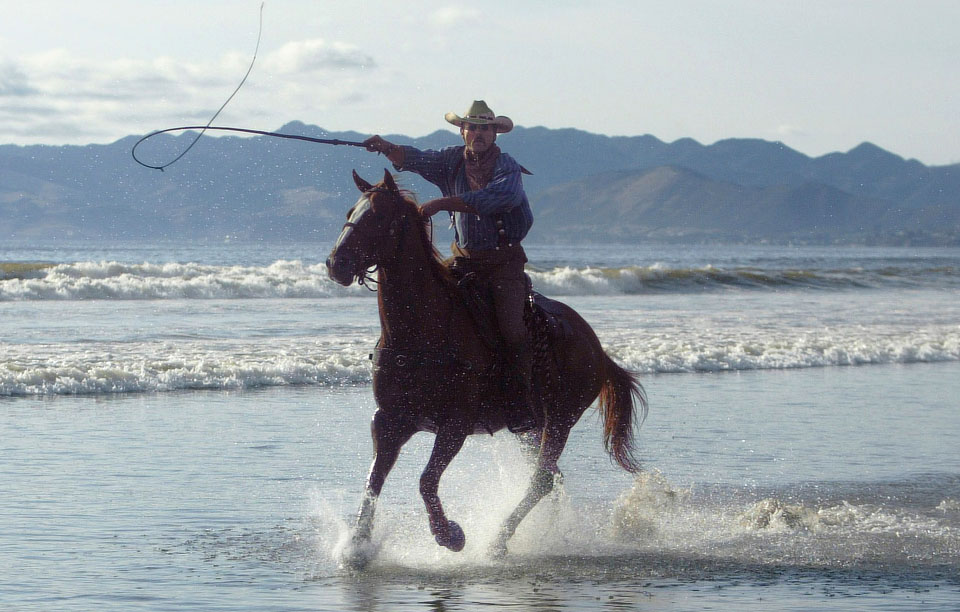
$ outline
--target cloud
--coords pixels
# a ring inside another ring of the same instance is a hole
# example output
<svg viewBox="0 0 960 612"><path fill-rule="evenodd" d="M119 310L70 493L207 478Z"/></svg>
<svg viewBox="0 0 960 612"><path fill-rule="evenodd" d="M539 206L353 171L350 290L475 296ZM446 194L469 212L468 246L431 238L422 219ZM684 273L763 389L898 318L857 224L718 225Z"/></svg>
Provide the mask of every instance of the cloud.
<svg viewBox="0 0 960 612"><path fill-rule="evenodd" d="M776 127L775 132L780 137L802 136L806 134L806 130L804 128L789 124L781 124Z"/></svg>
<svg viewBox="0 0 960 612"><path fill-rule="evenodd" d="M440 9L431 14L429 19L435 26L448 27L453 26L466 21L473 21L481 18L482 14L480 10L472 7L456 6L449 6Z"/></svg>
<svg viewBox="0 0 960 612"><path fill-rule="evenodd" d="M269 54L265 59L264 64L267 71L283 75L300 74L326 70L363 69L375 67L375 62L372 57L361 52L355 46L344 43L328 43L320 39L288 42L278 50Z"/></svg>
<svg viewBox="0 0 960 612"><path fill-rule="evenodd" d="M37 92L30 85L26 74L17 66L10 62L6 62L0 65L0 97L16 97L30 95Z"/></svg>
<svg viewBox="0 0 960 612"><path fill-rule="evenodd" d="M191 62L171 58L95 60L55 48L44 52L0 61L0 144L16 143L85 144L92 141L107 141L161 127L169 121L175 125L207 121L240 82L250 63L250 55L231 53L205 61ZM314 109L330 108L359 100L375 73L376 61L354 45L317 39L290 42L260 58L249 80L220 119L261 116L271 129ZM325 71L333 75L328 78L320 78ZM64 138L53 140L57 132Z"/></svg>
<svg viewBox="0 0 960 612"><path fill-rule="evenodd" d="M76 100L133 100L161 96L189 96L197 93L236 86L249 67L250 57L237 53L226 54L217 59L204 62L185 62L162 57L151 60L127 60L96 61L73 56L62 50L51 51L23 58L18 66L8 62L0 70L0 90L23 95L36 94L54 98L67 97ZM255 80L262 81L279 77L304 76L324 70L353 70L359 72L377 66L373 58L359 51L356 47L342 43L327 43L321 40L308 40L288 43L264 57L255 69Z"/></svg>

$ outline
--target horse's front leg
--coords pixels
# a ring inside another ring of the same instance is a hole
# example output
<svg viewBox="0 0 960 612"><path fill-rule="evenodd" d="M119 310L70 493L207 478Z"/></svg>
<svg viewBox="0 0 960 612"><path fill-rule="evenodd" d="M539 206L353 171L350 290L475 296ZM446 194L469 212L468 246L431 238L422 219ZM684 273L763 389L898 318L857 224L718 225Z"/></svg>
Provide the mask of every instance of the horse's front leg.
<svg viewBox="0 0 960 612"><path fill-rule="evenodd" d="M574 423L564 420L559 422L548 418L543 430L537 462L537 467L532 477L525 496L503 524L490 551L495 558L503 557L507 551L507 543L528 513L546 496L552 491L559 472L558 462Z"/></svg>
<svg viewBox="0 0 960 612"><path fill-rule="evenodd" d="M467 435L459 426L448 426L441 427L436 436L434 446L428 463L420 478L420 492L428 512L431 531L438 544L456 552L462 550L465 544L465 535L457 523L446 518L438 495L439 481L444 471L462 447Z"/></svg>
<svg viewBox="0 0 960 612"><path fill-rule="evenodd" d="M417 430L412 424L379 409L375 414L371 423L371 433L374 451L374 459L366 483L365 491L361 504L351 542L352 546L347 556L347 563L356 568L361 568L369 561L368 548L371 537L376 503L388 474L397 460L401 448Z"/></svg>

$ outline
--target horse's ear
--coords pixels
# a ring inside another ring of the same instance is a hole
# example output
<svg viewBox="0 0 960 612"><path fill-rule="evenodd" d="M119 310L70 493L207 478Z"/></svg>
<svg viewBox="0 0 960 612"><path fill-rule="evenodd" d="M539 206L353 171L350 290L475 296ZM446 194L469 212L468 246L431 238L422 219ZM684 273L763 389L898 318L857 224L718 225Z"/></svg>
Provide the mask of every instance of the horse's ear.
<svg viewBox="0 0 960 612"><path fill-rule="evenodd" d="M355 183L360 191L365 193L373 188L371 184L359 176L355 169L353 172L353 178Z"/></svg>
<svg viewBox="0 0 960 612"><path fill-rule="evenodd" d="M399 192L399 189L392 175L389 170L385 169L384 178L384 183L387 187L389 189L394 192Z"/></svg>

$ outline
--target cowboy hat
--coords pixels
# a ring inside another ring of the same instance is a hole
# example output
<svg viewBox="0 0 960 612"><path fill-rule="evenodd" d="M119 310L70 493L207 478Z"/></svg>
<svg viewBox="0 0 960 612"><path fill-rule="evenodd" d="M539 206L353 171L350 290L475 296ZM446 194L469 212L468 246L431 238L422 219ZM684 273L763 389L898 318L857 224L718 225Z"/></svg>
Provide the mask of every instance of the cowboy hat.
<svg viewBox="0 0 960 612"><path fill-rule="evenodd" d="M474 101L463 117L458 116L456 113L450 112L446 113L445 120L454 125L461 127L466 123L480 125L489 124L493 124L497 133L506 133L512 130L514 125L511 119L505 116L496 116L483 100Z"/></svg>

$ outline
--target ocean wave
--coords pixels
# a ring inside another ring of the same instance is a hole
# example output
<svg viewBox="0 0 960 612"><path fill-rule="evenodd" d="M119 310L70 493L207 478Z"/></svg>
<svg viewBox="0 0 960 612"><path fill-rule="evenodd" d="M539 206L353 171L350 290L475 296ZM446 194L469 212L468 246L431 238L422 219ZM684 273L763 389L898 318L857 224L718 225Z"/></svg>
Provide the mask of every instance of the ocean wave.
<svg viewBox="0 0 960 612"><path fill-rule="evenodd" d="M805 289L824 290L860 289L892 287L956 286L960 278L960 270L950 267L907 268L887 267L872 269L856 268L838 269L809 269L738 267L729 268L710 266L679 268L656 264L649 266L632 266L612 268L596 267L579 268L559 267L547 270L528 270L536 288L547 295L595 295L668 293L732 289L773 290Z"/></svg>
<svg viewBox="0 0 960 612"><path fill-rule="evenodd" d="M265 266L219 266L196 263L122 263L114 261L82 262L55 265L46 263L0 263L0 301L25 300L110 300L293 298L332 298L370 294L358 285L345 288L329 280L324 263L308 264L301 261L279 260ZM859 289L885 287L950 287L960 285L960 272L952 267L907 268L887 267L868 270L857 268L832 270L737 267L727 268L710 266L679 268L655 264L650 266L602 267L556 267L548 269L527 268L536 289L546 295L621 295L721 290Z"/></svg>
<svg viewBox="0 0 960 612"><path fill-rule="evenodd" d="M837 366L930 363L960 360L960 325L936 325L911 329L864 327L859 326L800 331L749 329L722 331L700 330L696 333L681 336L652 333L632 337L628 340L616 339L604 344L607 352L618 361L641 373L694 373L759 370L775 370Z"/></svg>
<svg viewBox="0 0 960 612"><path fill-rule="evenodd" d="M282 348L249 343L106 343L92 346L74 347L67 345L8 345L0 362L0 396L77 395L182 391L187 390L240 390L266 387L296 385L342 386L370 383L371 368L366 345L349 344L333 346L318 342L286 342Z"/></svg>
<svg viewBox="0 0 960 612"><path fill-rule="evenodd" d="M217 266L194 263L132 264L113 261L82 262L32 268L29 274L21 274L8 278L0 277L0 300L70 300L103 299L130 300L187 299L291 298L325 298L367 294L366 290L355 285L345 288L329 279L324 264L305 264L300 261L281 261L265 266Z"/></svg>
<svg viewBox="0 0 960 612"><path fill-rule="evenodd" d="M299 338L265 345L256 341L178 341L34 344L6 344L0 357L0 396L73 395L201 390L234 390L293 385L341 386L370 384L372 368L368 357L377 338L373 336L318 340ZM694 373L907 363L931 363L960 360L960 326L935 326L907 331L854 328L790 334L779 332L739 332L735 335L702 332L682 338L653 335L629 339L601 337L608 353L619 363L642 374Z"/></svg>
<svg viewBox="0 0 960 612"><path fill-rule="evenodd" d="M46 274L46 270L55 266L56 264L44 262L0 262L0 281L15 279L40 278Z"/></svg>

